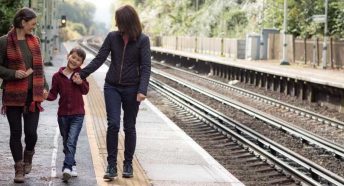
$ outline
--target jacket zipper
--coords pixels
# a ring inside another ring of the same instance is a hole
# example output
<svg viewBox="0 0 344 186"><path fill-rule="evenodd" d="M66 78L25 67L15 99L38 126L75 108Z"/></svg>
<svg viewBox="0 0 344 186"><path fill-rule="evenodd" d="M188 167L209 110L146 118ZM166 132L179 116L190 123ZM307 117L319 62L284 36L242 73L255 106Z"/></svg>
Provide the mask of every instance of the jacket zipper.
<svg viewBox="0 0 344 186"><path fill-rule="evenodd" d="M125 44L124 47L122 55L121 66L120 72L119 85L121 83L122 69L123 69L124 57L127 44Z"/></svg>

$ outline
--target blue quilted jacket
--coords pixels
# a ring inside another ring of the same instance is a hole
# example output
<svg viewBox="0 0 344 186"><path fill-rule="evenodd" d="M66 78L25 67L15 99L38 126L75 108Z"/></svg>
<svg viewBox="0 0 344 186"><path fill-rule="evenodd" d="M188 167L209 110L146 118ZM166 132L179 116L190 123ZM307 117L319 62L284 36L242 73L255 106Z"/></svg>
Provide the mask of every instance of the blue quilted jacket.
<svg viewBox="0 0 344 186"><path fill-rule="evenodd" d="M106 58L111 54L111 62L108 71L106 75L105 81L111 85L116 86L129 86L138 85L138 93L147 94L147 87L148 87L151 69L151 55L149 37L142 33L136 40L130 40L125 47L123 38L120 32L114 31L108 34L103 43L96 56L86 67L81 70L80 74L81 78L85 78L100 67L106 60Z"/></svg>

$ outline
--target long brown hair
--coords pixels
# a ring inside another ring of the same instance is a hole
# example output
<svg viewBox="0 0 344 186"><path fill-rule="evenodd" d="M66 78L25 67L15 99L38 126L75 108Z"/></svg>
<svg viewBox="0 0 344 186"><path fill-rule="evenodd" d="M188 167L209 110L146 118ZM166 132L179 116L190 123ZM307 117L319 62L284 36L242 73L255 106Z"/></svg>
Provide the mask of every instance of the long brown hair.
<svg viewBox="0 0 344 186"><path fill-rule="evenodd" d="M22 21L22 20L29 21L32 19L33 19L37 17L35 11L29 8L25 7L17 11L13 19L13 26L16 28L23 28Z"/></svg>
<svg viewBox="0 0 344 186"><path fill-rule="evenodd" d="M137 39L140 35L142 31L142 28L140 20L137 13L133 7L129 5L125 5L116 10L115 16L116 24L117 28L118 26L119 31L124 33L128 35L130 39Z"/></svg>

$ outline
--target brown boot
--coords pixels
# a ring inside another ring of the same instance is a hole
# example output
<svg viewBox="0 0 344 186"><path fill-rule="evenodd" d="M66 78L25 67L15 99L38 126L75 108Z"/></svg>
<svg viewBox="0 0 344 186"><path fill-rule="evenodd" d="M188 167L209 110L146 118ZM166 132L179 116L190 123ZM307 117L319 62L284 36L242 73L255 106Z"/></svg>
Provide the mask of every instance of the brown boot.
<svg viewBox="0 0 344 186"><path fill-rule="evenodd" d="M32 168L32 159L35 152L34 150L32 151L30 151L24 150L24 166L25 174L31 173L30 172Z"/></svg>
<svg viewBox="0 0 344 186"><path fill-rule="evenodd" d="M24 171L24 163L21 161L17 162L16 162L14 166L15 170L15 175L14 182L17 183L23 183L25 179L24 174L25 176Z"/></svg>

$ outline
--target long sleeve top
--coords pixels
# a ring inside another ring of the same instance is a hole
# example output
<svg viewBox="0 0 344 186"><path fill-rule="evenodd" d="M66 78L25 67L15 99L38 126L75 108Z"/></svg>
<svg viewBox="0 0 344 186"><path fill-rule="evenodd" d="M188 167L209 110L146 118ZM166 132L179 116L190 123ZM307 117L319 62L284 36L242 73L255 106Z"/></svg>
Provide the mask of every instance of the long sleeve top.
<svg viewBox="0 0 344 186"><path fill-rule="evenodd" d="M65 67L61 67L58 72L54 73L52 80L52 84L47 100L50 101L57 99L58 95L60 96L58 104L59 104L58 111L58 116L83 115L85 114L83 98L82 95L86 95L89 90L89 83L85 80L79 85L73 82L71 78L69 78L62 73ZM79 72L81 68L77 68L71 76L72 77L75 72Z"/></svg>

